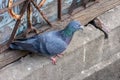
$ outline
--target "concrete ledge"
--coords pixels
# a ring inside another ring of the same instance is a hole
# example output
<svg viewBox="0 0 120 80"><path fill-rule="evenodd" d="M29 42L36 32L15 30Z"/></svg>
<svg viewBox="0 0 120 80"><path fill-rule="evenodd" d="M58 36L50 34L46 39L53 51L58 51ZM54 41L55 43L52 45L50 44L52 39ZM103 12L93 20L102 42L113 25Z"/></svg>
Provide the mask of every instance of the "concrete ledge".
<svg viewBox="0 0 120 80"><path fill-rule="evenodd" d="M101 62L96 65L95 65L87 70L85 70L80 73L77 74L72 78L68 80L119 80L120 78L120 71L119 73L120 69L119 71L120 67L119 69L120 63L120 52L118 52L118 53L111 57L111 59L104 61Z"/></svg>
<svg viewBox="0 0 120 80"><path fill-rule="evenodd" d="M50 61L45 57L35 55L31 57L29 55L16 62L11 64L0 70L0 80L55 80L53 79L60 80L67 80L71 79L81 72L81 71L88 70L95 65L101 62L109 59L118 52L120 51L120 26L120 14L117 13L120 13L120 6L119 6L107 12L99 17L108 27L110 30L109 34L109 38L108 40L104 40L104 36L103 33L98 30L91 25L85 28L84 32L76 32L76 33L73 38L71 43L68 48L65 52L65 56L61 59L59 59L57 65L52 65Z"/></svg>

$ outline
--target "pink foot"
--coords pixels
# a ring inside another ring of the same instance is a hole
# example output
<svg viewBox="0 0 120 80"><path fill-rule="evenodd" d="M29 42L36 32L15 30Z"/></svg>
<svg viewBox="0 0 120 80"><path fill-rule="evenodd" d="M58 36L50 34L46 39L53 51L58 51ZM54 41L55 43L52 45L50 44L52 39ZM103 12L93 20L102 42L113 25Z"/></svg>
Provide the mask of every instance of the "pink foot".
<svg viewBox="0 0 120 80"><path fill-rule="evenodd" d="M51 57L50 59L52 60L52 64L56 65L56 61L57 63L56 58L57 57Z"/></svg>

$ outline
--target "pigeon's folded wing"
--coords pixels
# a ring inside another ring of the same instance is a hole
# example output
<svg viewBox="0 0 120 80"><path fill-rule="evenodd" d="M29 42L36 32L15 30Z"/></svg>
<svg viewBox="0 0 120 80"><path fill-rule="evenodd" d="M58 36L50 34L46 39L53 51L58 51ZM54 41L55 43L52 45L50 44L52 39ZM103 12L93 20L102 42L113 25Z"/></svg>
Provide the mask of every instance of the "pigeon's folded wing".
<svg viewBox="0 0 120 80"><path fill-rule="evenodd" d="M67 44L61 39L56 39L56 40L52 38L49 40L48 39L46 43L45 47L46 45L46 50L50 53L52 54L50 55L54 55L62 53L67 47Z"/></svg>

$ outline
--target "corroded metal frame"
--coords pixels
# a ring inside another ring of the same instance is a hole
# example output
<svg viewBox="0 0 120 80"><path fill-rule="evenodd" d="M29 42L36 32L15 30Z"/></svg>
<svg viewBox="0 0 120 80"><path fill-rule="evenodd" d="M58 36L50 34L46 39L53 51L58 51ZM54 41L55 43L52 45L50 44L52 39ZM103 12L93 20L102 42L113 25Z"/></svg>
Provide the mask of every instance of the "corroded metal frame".
<svg viewBox="0 0 120 80"><path fill-rule="evenodd" d="M38 6L34 1L35 0L21 0L19 1L14 4L13 3L12 1L9 5L8 3L8 8L6 8L0 9L0 14L4 13L4 12L8 11L13 18L17 20L15 24L15 26L9 39L5 44L0 45L0 53L1 53L7 49L9 48L9 46L14 39L15 37L15 35L20 24L21 20L21 19L23 16L27 8L27 14L28 12L27 17L27 22L28 26L31 25L30 16L30 6L31 2L33 5L38 11L42 16L45 21L52 27L52 25L48 20L46 16L44 14L39 8L41 8L45 2L47 0L42 0L39 4ZM19 15L13 12L12 9L13 7L18 5L22 3L24 3ZM61 19L61 0L58 0L58 19ZM8 0L11 1L13 0Z"/></svg>

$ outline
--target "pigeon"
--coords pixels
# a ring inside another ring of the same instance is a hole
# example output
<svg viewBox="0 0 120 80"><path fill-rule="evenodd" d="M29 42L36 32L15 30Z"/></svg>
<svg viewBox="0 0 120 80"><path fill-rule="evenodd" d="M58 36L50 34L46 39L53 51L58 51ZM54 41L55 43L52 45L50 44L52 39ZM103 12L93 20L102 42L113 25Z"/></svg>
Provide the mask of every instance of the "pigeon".
<svg viewBox="0 0 120 80"><path fill-rule="evenodd" d="M36 35L28 38L20 39L19 39L15 41L10 44L10 49L25 50L36 53L41 54L44 56L45 56L49 57L52 61L53 64L56 64L56 57L60 57L63 56L63 53L66 49L71 41L72 38L74 33L75 32L79 30L82 30L83 32L83 27L79 21L76 21L74 20L70 22L64 29L60 30L55 30L47 32L46 32L39 34Z"/></svg>

